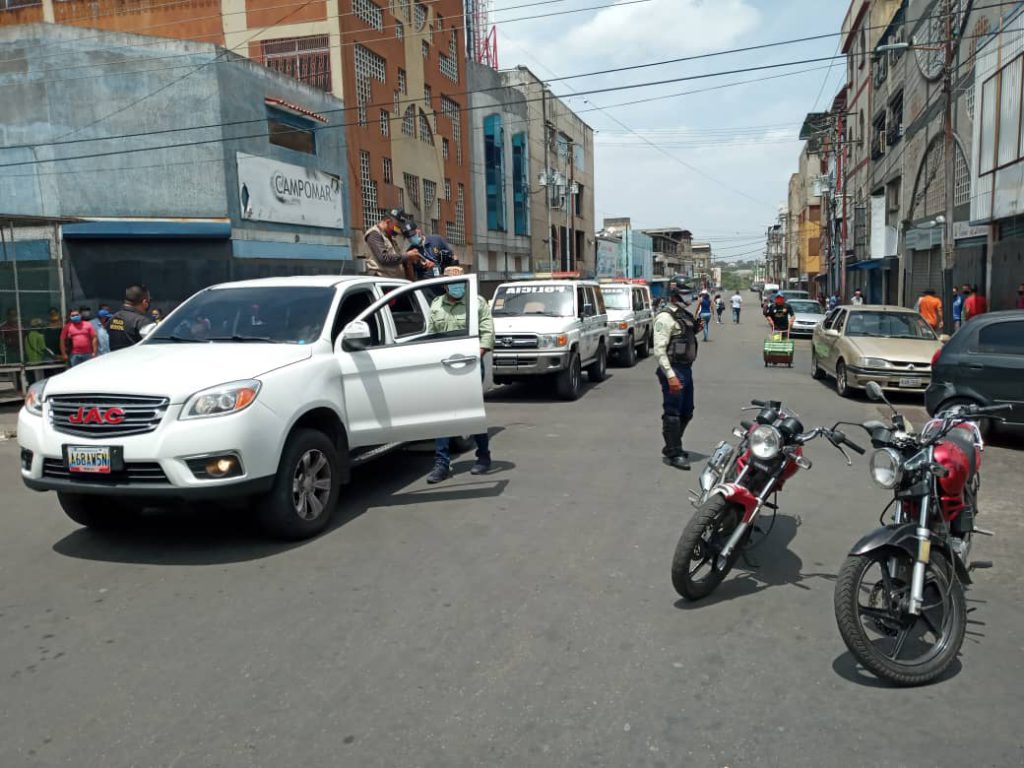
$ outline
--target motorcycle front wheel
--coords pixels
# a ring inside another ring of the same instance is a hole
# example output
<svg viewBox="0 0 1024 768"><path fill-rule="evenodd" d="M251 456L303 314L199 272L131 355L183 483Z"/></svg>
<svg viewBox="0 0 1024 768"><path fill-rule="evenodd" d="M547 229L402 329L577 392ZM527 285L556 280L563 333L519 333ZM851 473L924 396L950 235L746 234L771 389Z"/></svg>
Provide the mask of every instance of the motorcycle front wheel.
<svg viewBox="0 0 1024 768"><path fill-rule="evenodd" d="M718 586L731 569L739 555L741 546L737 546L729 558L724 559L719 555L742 518L743 509L740 505L728 501L720 495L715 495L700 505L685 528L677 545L672 564L672 583L678 594L686 600L695 601L707 596Z"/></svg>
<svg viewBox="0 0 1024 768"><path fill-rule="evenodd" d="M887 549L848 557L839 572L834 599L835 613L840 634L851 653L866 669L881 679L899 686L914 686L929 683L943 674L957 656L964 638L966 627L966 608L963 588L948 559L941 552L933 551L925 570L924 603L919 616L907 612L914 558L904 550Z"/></svg>

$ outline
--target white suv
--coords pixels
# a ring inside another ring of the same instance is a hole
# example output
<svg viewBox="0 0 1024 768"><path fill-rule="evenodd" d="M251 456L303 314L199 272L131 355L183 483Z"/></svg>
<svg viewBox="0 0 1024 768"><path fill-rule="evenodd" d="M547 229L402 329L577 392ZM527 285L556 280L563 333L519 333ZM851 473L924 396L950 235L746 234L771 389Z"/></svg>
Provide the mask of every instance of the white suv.
<svg viewBox="0 0 1024 768"><path fill-rule="evenodd" d="M580 396L582 388L582 371L586 369L590 382L605 380L609 350L608 318L602 293L596 282L575 280L533 280L498 285L492 300L495 334L495 347L493 355L493 375L495 384L549 377L553 382L557 393L562 399L575 400Z"/></svg>
<svg viewBox="0 0 1024 768"><path fill-rule="evenodd" d="M97 358L33 386L18 419L22 479L31 489L56 491L62 508L75 522L96 527L112 526L149 503L197 499L225 499L249 502L271 534L296 539L314 535L325 528L352 466L407 442L442 436L473 434L486 430L477 313L469 312L465 331L427 334L429 302L450 283L464 282L468 308L477 305L477 284L473 275L414 283L375 277L314 276L263 279L212 286L190 297L136 346Z"/></svg>

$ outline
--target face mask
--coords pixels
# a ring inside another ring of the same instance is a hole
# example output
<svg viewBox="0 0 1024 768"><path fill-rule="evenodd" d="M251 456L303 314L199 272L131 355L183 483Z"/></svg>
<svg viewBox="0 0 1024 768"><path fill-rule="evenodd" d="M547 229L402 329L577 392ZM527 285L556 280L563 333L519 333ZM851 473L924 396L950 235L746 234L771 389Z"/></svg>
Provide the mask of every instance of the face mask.
<svg viewBox="0 0 1024 768"><path fill-rule="evenodd" d="M70 320L74 323L80 323L82 322L82 318L81 316L76 314L77 315L71 315Z"/></svg>
<svg viewBox="0 0 1024 768"><path fill-rule="evenodd" d="M410 238L410 242L414 247L419 247L423 245L423 238L418 235L414 235Z"/></svg>
<svg viewBox="0 0 1024 768"><path fill-rule="evenodd" d="M453 299L460 299L464 297L466 288L465 284L456 284L448 286L447 292Z"/></svg>

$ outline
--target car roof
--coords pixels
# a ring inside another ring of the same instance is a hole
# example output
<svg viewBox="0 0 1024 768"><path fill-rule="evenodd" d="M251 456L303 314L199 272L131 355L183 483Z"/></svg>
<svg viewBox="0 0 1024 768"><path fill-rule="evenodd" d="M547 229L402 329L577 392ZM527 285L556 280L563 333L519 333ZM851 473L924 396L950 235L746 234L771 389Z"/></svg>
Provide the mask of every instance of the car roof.
<svg viewBox="0 0 1024 768"><path fill-rule="evenodd" d="M334 287L345 283L366 282L373 283L383 280L375 276L365 275L299 275L291 276L272 277L222 283L210 287L214 289L220 289L244 287L261 288L288 287Z"/></svg>
<svg viewBox="0 0 1024 768"><path fill-rule="evenodd" d="M550 278L548 279L537 279L503 282L498 287L554 284L579 285L592 285L600 288L600 284L593 280L576 279Z"/></svg>
<svg viewBox="0 0 1024 768"><path fill-rule="evenodd" d="M991 322L997 322L1003 320L1020 320L1024 319L1024 310L1015 310L1004 310L985 313L979 316L972 317L970 320L970 325L981 324Z"/></svg>
<svg viewBox="0 0 1024 768"><path fill-rule="evenodd" d="M865 304L863 305L842 305L842 308L849 310L851 312L863 312L867 311L876 312L909 313L917 315L919 314L916 310L904 307L893 305L885 305L879 304L877 305Z"/></svg>

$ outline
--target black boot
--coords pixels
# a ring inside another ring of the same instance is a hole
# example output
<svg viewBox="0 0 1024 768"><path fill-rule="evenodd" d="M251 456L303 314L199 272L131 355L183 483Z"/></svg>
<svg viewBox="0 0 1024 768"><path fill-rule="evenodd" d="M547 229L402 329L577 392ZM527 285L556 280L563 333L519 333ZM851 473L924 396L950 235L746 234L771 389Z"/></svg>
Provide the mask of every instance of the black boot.
<svg viewBox="0 0 1024 768"><path fill-rule="evenodd" d="M669 466L683 470L690 470L690 465L682 449L682 437L683 425L679 417L663 416L663 436L665 444L663 451L663 462Z"/></svg>

